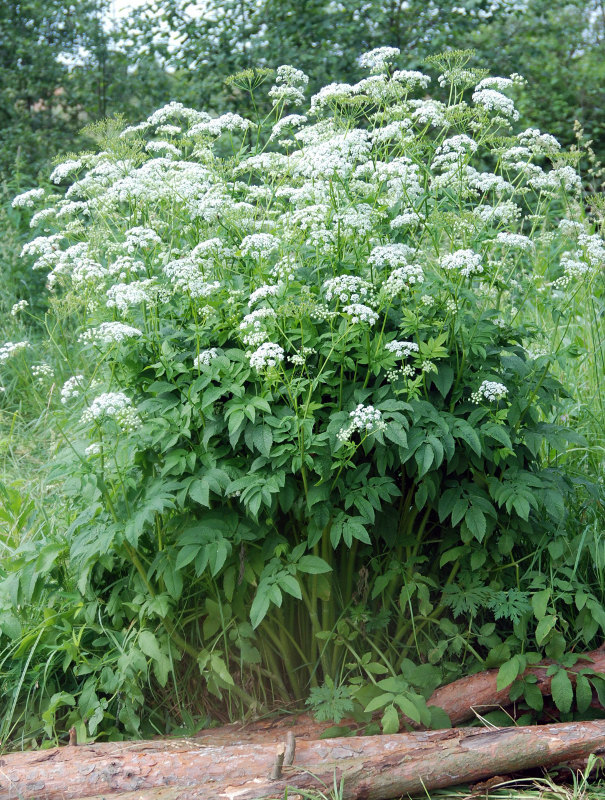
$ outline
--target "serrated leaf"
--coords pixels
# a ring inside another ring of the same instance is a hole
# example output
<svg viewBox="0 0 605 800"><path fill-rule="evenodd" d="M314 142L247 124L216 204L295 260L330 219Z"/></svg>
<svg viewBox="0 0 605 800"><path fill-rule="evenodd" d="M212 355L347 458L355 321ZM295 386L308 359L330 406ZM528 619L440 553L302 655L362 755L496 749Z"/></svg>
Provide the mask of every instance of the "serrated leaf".
<svg viewBox="0 0 605 800"><path fill-rule="evenodd" d="M267 425L263 424L264 425L258 425L254 428L253 437L253 441L255 446L262 455L268 457L273 443L273 436L271 428Z"/></svg>
<svg viewBox="0 0 605 800"><path fill-rule="evenodd" d="M393 697L392 693L384 693L372 699L366 706L364 710L366 713L370 713L384 707L386 705L392 701Z"/></svg>
<svg viewBox="0 0 605 800"><path fill-rule="evenodd" d="M309 555L305 555L296 563L297 569L301 572L312 574L323 574L331 571L332 569L326 561L317 556Z"/></svg>
<svg viewBox="0 0 605 800"><path fill-rule="evenodd" d="M538 620L542 620L544 618L550 597L551 591L550 589L544 589L544 590L534 593L531 600L532 607L535 615Z"/></svg>
<svg viewBox="0 0 605 800"><path fill-rule="evenodd" d="M287 574L279 576L279 585L285 592L298 599L302 599L302 596L300 586L297 580L294 576Z"/></svg>
<svg viewBox="0 0 605 800"><path fill-rule="evenodd" d="M589 707L592 700L592 690L588 678L584 675L578 675L576 679L576 702L578 711L581 713L585 712Z"/></svg>
<svg viewBox="0 0 605 800"><path fill-rule="evenodd" d="M536 641L538 645L542 644L556 624L557 620L557 615L547 615L542 618L538 624L535 635Z"/></svg>
<svg viewBox="0 0 605 800"><path fill-rule="evenodd" d="M560 669L553 677L551 683L551 694L557 708L563 713L568 713L571 709L573 698L573 688L569 677L564 669Z"/></svg>
<svg viewBox="0 0 605 800"><path fill-rule="evenodd" d="M497 691L500 691L512 684L519 674L520 668L519 660L513 656L514 657L507 661L499 668L497 679Z"/></svg>
<svg viewBox="0 0 605 800"><path fill-rule="evenodd" d="M543 707L543 696L537 684L533 683L525 683L523 692L525 701L529 707L536 711L541 711Z"/></svg>
<svg viewBox="0 0 605 800"><path fill-rule="evenodd" d="M467 526L475 538L480 542L483 540L486 530L486 519L482 510L476 506L471 506L466 513L464 518Z"/></svg>
<svg viewBox="0 0 605 800"><path fill-rule="evenodd" d="M418 708L416 706L410 699L402 695L397 695L394 700L404 714L415 722L420 724L421 720L421 715Z"/></svg>
<svg viewBox="0 0 605 800"><path fill-rule="evenodd" d="M399 732L399 717L396 708L391 704L385 711L381 721L383 734L393 734Z"/></svg>

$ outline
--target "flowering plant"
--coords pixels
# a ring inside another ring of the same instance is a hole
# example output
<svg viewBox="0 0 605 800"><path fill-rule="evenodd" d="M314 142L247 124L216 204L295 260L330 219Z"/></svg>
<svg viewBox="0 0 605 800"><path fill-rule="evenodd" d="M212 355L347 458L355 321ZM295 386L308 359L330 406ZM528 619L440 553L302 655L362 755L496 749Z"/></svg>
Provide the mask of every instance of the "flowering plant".
<svg viewBox="0 0 605 800"><path fill-rule="evenodd" d="M461 611L489 618L503 607L508 575L527 548L563 529L569 482L552 457L573 434L552 423L564 389L550 373L565 340L544 343L522 320L522 311L541 293L562 309L580 282L591 280L605 260L604 242L584 225L579 200L580 178L555 138L531 128L515 134L517 78L487 78L450 55L439 62L439 84L449 88L449 103L423 98L429 76L395 68L396 48L380 48L359 60L369 75L356 84L329 84L311 98L306 114L287 115L288 105L302 105L307 77L290 66L278 69L271 112L265 120L209 115L174 102L117 135L102 135L102 152L67 161L52 173L56 185L71 180L63 198L52 197L32 221L39 234L24 250L36 269L46 269L57 316L66 300L82 349L75 376L63 388L61 410L71 415L69 488L87 502L70 528L70 559L83 594L111 592L111 603L147 630L147 655L165 684L170 653L193 655L213 694L226 689L248 706L247 673L267 681L266 699L300 697L322 677L361 674L350 694L371 712L381 691L373 676L402 670L417 647L424 653L437 634L435 665L459 640L447 635ZM427 722L423 694L435 675L417 693L412 680L400 690L408 716ZM493 629L475 647L495 653L504 640ZM45 201L36 190L14 202L24 207ZM560 647L555 625L539 644ZM472 608L460 598L482 582ZM394 727L390 709L384 727Z"/></svg>

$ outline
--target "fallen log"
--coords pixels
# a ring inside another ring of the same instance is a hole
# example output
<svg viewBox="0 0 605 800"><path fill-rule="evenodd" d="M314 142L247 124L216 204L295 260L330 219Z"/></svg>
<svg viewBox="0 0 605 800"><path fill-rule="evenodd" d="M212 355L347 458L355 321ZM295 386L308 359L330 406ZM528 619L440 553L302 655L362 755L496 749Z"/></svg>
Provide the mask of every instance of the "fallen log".
<svg viewBox="0 0 605 800"><path fill-rule="evenodd" d="M435 690L427 702L428 705L441 707L448 715L453 726L475 717L475 710L482 713L494 708L505 707L512 705L509 698L510 686L501 690L497 689L498 669L492 669L468 676ZM575 675L584 669L591 669L597 672L605 673L605 649L600 648L594 651L586 653L567 671L571 681L575 686ZM543 695L550 695L552 677L547 675L548 667L554 663L552 660L546 660L525 670L522 676L533 675L537 678L537 685Z"/></svg>
<svg viewBox="0 0 605 800"><path fill-rule="evenodd" d="M277 744L282 755L284 743L220 746L205 745L193 739L133 742L127 747L106 743L6 755L0 759L0 800L81 800L95 798L135 800L259 800L263 798L283 798L287 786L290 794L297 789L323 789L344 781L343 800L383 800L481 780L494 775L553 765L605 751L605 720L531 727L427 731L385 736L353 737L298 742L293 766L282 766L280 779L273 779Z"/></svg>
<svg viewBox="0 0 605 800"><path fill-rule="evenodd" d="M484 713L491 708L505 708L511 705L509 697L510 686L499 691L497 687L497 668L462 678L436 690L427 701L427 705L441 707L448 715L453 725L472 719L476 716L475 712ZM233 723L216 728L203 730L195 735L196 739L218 745L227 746L234 743L270 743L291 731L298 740L319 739L329 726L325 723L318 722L309 715L302 714L255 721L247 724ZM605 648L583 654L573 667L568 670L572 684L576 681L574 677L580 670L590 668L597 672L605 673ZM544 696L550 695L551 677L545 674L553 661L547 660L527 669L524 675L533 674L538 678L537 685ZM340 721L339 726L349 728L352 733L362 732L366 724L347 718Z"/></svg>

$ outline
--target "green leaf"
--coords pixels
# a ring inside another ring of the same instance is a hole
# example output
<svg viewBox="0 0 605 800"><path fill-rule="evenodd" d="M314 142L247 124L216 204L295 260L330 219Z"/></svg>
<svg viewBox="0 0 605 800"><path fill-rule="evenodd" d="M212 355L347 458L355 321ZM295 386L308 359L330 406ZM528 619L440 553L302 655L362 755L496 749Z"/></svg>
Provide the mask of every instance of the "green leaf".
<svg viewBox="0 0 605 800"><path fill-rule="evenodd" d="M250 614L250 620L253 628L257 628L264 618L269 610L270 604L269 587L261 584L258 588L251 607Z"/></svg>
<svg viewBox="0 0 605 800"><path fill-rule="evenodd" d="M454 376L454 369L448 364L441 364L438 369L438 373L432 376L433 382L444 399L452 386Z"/></svg>
<svg viewBox="0 0 605 800"><path fill-rule="evenodd" d="M394 701L405 715L417 723L421 723L421 715L418 708L416 706L411 700L403 695L397 695L394 699Z"/></svg>
<svg viewBox="0 0 605 800"><path fill-rule="evenodd" d="M162 654L155 635L150 631L146 630L142 630L139 635L138 642L139 647L144 654L150 658L158 660L162 658Z"/></svg>
<svg viewBox="0 0 605 800"><path fill-rule="evenodd" d="M384 432L387 439L403 448L407 448L408 441L406 433L402 425L396 422L392 421L388 423L388 424Z"/></svg>
<svg viewBox="0 0 605 800"><path fill-rule="evenodd" d="M476 506L471 506L465 514L465 521L467 526L475 538L480 542L483 540L486 530L486 519L482 510Z"/></svg>
<svg viewBox="0 0 605 800"><path fill-rule="evenodd" d="M302 599L302 596L300 586L297 580L293 575L285 574L279 577L278 581L281 588L290 595L298 599Z"/></svg>
<svg viewBox="0 0 605 800"><path fill-rule="evenodd" d="M379 709L392 702L393 697L392 693L384 693L372 699L366 706L364 710L366 713L370 713Z"/></svg>
<svg viewBox="0 0 605 800"><path fill-rule="evenodd" d="M543 696L537 684L535 683L529 683L525 682L523 690L523 694L525 701L529 707L536 711L541 711L543 707Z"/></svg>
<svg viewBox="0 0 605 800"><path fill-rule="evenodd" d="M396 734L399 730L399 717L396 709L394 705L390 705L385 711L381 721L383 732L383 734Z"/></svg>
<svg viewBox="0 0 605 800"><path fill-rule="evenodd" d="M332 569L327 562L318 556L310 555L304 555L296 564L297 569L301 572L311 574L321 574L331 572Z"/></svg>
<svg viewBox="0 0 605 800"><path fill-rule="evenodd" d="M551 683L551 692L553 700L558 709L563 713L568 713L571 709L573 698L573 687L565 669L560 669L553 677Z"/></svg>
<svg viewBox="0 0 605 800"><path fill-rule="evenodd" d="M550 589L544 589L544 590L534 593L531 600L532 607L535 615L538 620L542 620L544 618L550 597L551 591Z"/></svg>
<svg viewBox="0 0 605 800"><path fill-rule="evenodd" d="M500 691L513 683L519 674L521 664L515 655L514 657L507 661L499 668L497 679L497 691Z"/></svg>
<svg viewBox="0 0 605 800"><path fill-rule="evenodd" d="M268 457L273 443L273 436L271 428L268 425L265 424L259 425L254 428L253 437L253 441L255 446L262 455Z"/></svg>
<svg viewBox="0 0 605 800"><path fill-rule="evenodd" d="M504 427L494 422L485 423L481 428L481 432L490 437L504 446L512 450L512 443L509 435Z"/></svg>
<svg viewBox="0 0 605 800"><path fill-rule="evenodd" d="M418 466L418 476L421 477L430 469L434 459L434 452L432 447L427 442L418 448L415 454L415 458Z"/></svg>
<svg viewBox="0 0 605 800"><path fill-rule="evenodd" d="M209 496L209 487L207 482L203 479L198 479L191 483L189 490L189 496L196 502L203 506L208 508L210 507Z"/></svg>
<svg viewBox="0 0 605 800"><path fill-rule="evenodd" d="M467 421L458 419L455 423L452 432L455 437L461 439L466 442L477 455L481 455L482 450L479 438L476 432Z"/></svg>
<svg viewBox="0 0 605 800"><path fill-rule="evenodd" d="M518 495L513 499L513 506L518 515L523 519L527 521L529 516L530 508L528 500L524 496Z"/></svg>
<svg viewBox="0 0 605 800"><path fill-rule="evenodd" d="M538 645L542 645L556 624L557 620L557 615L547 615L542 618L538 624L535 635L536 641Z"/></svg>
<svg viewBox="0 0 605 800"><path fill-rule="evenodd" d="M576 700L577 708L580 713L584 713L589 707L592 700L592 690L588 678L584 675L578 675L576 679Z"/></svg>

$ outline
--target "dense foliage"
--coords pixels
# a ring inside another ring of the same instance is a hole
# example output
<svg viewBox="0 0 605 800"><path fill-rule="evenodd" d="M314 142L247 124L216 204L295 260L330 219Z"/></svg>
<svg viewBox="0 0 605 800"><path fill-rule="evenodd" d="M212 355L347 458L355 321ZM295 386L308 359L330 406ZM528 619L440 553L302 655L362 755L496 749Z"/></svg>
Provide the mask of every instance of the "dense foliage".
<svg viewBox="0 0 605 800"><path fill-rule="evenodd" d="M576 490L559 454L582 438L555 421L568 393L552 372L570 349L568 313L577 296L590 297L605 260L605 245L585 220L575 159L551 135L519 126L513 97L523 88L521 78L491 78L470 66L468 51L433 59L436 83L448 102L427 98L431 77L398 67L399 50L379 47L358 59L368 76L355 84L330 83L306 101L308 77L297 68L281 66L266 93L267 71L245 70L229 82L267 115L210 114L172 102L134 126L98 126L99 151L63 161L51 174L52 190L32 189L13 200L38 233L22 254L48 281L47 358L24 339L0 347L7 402L29 379L51 394L51 419L60 439L52 477L68 508L69 523L51 540L32 537L16 545L0 586L4 641L5 737L17 723L25 737L44 730L51 739L75 723L82 736L139 734L147 684L154 686L157 726L164 697L170 710L241 714L306 698L325 719L383 709L383 730L398 728L397 708L414 720L439 726L447 721L424 702L436 684L482 665L500 665L503 686L544 653L557 660L557 705L568 714L574 697L565 671L573 645L589 646L605 627L604 610L580 559L597 542L570 540L566 515ZM540 305L565 324L550 336L529 321ZM521 680L514 689L530 709L542 708L533 683ZM182 693L201 678L205 688L191 705ZM585 712L585 686L576 707ZM559 609L574 598L575 611Z"/></svg>

